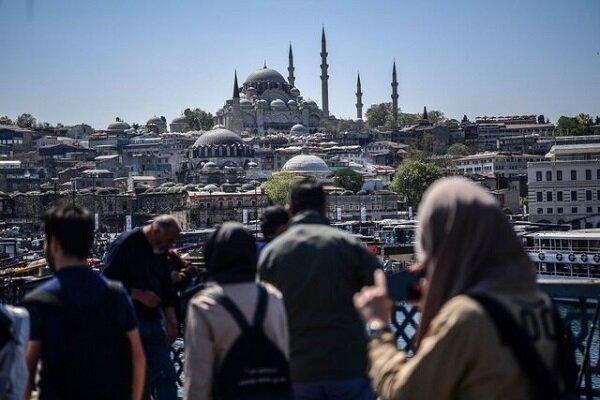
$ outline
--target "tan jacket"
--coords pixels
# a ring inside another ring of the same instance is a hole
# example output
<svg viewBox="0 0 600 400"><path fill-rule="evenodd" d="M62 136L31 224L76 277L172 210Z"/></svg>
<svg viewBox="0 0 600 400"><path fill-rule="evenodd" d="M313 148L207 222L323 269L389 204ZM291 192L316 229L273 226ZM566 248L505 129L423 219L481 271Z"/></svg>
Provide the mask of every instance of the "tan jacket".
<svg viewBox="0 0 600 400"><path fill-rule="evenodd" d="M209 291L216 293L224 293L235 303L249 323L252 323L258 298L258 290L255 282L222 285L215 285L202 291L192 298L188 307L185 335L185 355L184 370L185 374L184 391L184 399L191 400L203 400L212 399L213 372L223 361L228 351L238 337L241 332L233 317L219 304L205 294ZM270 284L265 284L269 295L269 300L263 327L265 335L289 357L288 338L288 330L284 306L280 292Z"/></svg>
<svg viewBox="0 0 600 400"><path fill-rule="evenodd" d="M461 295L450 300L433 320L428 333L422 342L419 350L413 359L407 360L406 353L396 350L393 334L385 334L370 343L369 353L371 362L370 374L378 394L384 399L459 399L463 400L528 399L532 398L530 383L508 347L502 345L493 322L480 305L469 297ZM521 325L523 320L532 321L529 330L530 334L540 332L534 345L551 371L557 371L555 356L556 351L555 342L548 339L542 318L549 318L549 330L553 327L551 314L548 310L550 299L541 292L516 292L507 294L489 293L511 311L512 315Z"/></svg>

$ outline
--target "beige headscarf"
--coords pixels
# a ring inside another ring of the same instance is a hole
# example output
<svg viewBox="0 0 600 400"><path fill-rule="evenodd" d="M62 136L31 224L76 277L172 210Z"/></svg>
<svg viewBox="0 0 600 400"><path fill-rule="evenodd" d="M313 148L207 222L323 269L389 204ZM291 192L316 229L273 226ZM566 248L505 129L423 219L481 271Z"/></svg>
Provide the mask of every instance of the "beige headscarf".
<svg viewBox="0 0 600 400"><path fill-rule="evenodd" d="M495 289L535 288L536 282L535 268L529 260L520 241L499 206L495 198L478 185L463 178L454 177L437 180L426 192L418 209L419 225L417 232L416 253L418 260L427 271L428 289L424 300L422 317L417 338L417 346L429 327L431 321L447 301L457 295L477 291Z"/></svg>

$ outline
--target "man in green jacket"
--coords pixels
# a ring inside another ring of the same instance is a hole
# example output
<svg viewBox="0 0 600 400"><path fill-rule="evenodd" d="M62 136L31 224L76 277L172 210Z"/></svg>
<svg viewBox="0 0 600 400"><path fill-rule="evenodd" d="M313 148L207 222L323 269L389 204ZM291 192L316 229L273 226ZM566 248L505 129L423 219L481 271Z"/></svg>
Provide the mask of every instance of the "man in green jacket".
<svg viewBox="0 0 600 400"><path fill-rule="evenodd" d="M294 184L290 194L290 210L293 216L288 230L278 237L265 248L259 261L259 275L261 279L272 283L282 292L287 313L290 333L290 353L291 373L296 399L319 399L372 400L374 396L367 374L367 342L364 327L353 305L353 295L364 286L373 284L373 271L381 267L376 257L369 252L364 244L346 232L329 226L325 214L326 199L322 186L311 180L305 180Z"/></svg>

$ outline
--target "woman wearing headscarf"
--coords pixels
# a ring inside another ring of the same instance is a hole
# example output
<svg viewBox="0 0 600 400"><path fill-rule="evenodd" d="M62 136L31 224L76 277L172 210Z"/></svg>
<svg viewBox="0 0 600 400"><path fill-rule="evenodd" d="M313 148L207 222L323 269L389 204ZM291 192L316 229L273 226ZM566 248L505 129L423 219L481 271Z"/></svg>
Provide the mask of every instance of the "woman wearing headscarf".
<svg viewBox="0 0 600 400"><path fill-rule="evenodd" d="M419 224L417 231L416 254L421 270L426 275L421 284L422 294L419 304L422 314L415 343L416 355L409 361L405 353L396 349L394 337L387 329L393 302L388 298L384 274L376 271L375 286L363 289L355 298L355 304L366 323L371 336L369 354L371 362L370 374L378 394L384 399L530 399L534 397L532 385L520 367L509 346L503 344L492 319L480 304L469 295L484 294L499 302L533 336L533 344L548 370L557 375L555 333L551 311L551 300L537 288L535 270L508 221L494 198L477 184L457 177L438 180L426 192L418 210Z"/></svg>
<svg viewBox="0 0 600 400"><path fill-rule="evenodd" d="M285 310L280 292L271 285L255 282L256 270L256 254L255 239L240 223L228 222L220 226L207 241L204 252L209 282L206 287L193 297L187 309L187 317L185 331L185 360L184 399L216 399L225 397L217 393L221 367L233 345L237 342L242 332L240 323L223 302L231 303L239 311L239 315L250 327L255 319L260 297L264 297L265 311L261 326L264 334L272 344L276 346L287 360L289 352L288 347L288 331Z"/></svg>

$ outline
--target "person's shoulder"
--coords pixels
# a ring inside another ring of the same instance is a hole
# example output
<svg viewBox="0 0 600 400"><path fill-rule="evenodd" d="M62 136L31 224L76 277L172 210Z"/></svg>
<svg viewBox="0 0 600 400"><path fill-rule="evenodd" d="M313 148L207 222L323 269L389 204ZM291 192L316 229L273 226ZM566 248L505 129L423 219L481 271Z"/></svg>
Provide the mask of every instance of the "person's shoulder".
<svg viewBox="0 0 600 400"><path fill-rule="evenodd" d="M190 307L195 309L208 310L212 308L216 303L216 299L224 294L223 288L217 284L209 284L204 287L197 293L193 296L189 303Z"/></svg>
<svg viewBox="0 0 600 400"><path fill-rule="evenodd" d="M273 285L267 282L260 282L260 283L266 290L269 296L279 301L283 301L283 296L281 292Z"/></svg>
<svg viewBox="0 0 600 400"><path fill-rule="evenodd" d="M483 307L474 299L467 295L457 295L449 300L439 311L437 318L445 321L445 323L456 324L476 324L481 322L487 320L487 315Z"/></svg>

